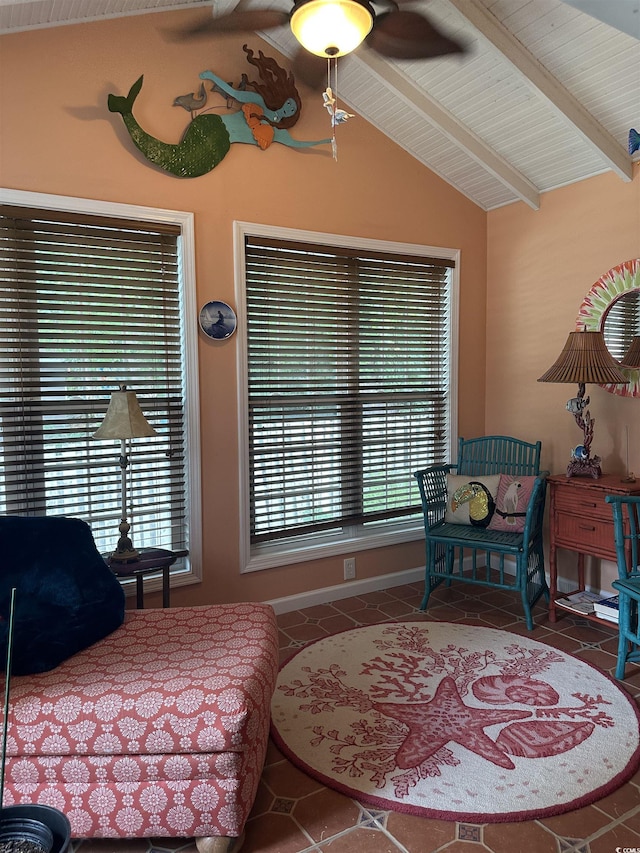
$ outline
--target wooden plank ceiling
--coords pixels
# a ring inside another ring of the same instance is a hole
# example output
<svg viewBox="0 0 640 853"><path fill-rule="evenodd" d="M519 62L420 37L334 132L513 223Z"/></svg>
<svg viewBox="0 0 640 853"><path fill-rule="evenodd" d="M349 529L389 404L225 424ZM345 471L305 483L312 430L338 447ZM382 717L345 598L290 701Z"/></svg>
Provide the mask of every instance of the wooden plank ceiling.
<svg viewBox="0 0 640 853"><path fill-rule="evenodd" d="M520 200L537 209L543 192L611 170L623 181L631 180L634 159L628 153L629 128L640 130L640 0L416 0L410 7L425 14L444 31L469 45L465 55L420 61L387 60L365 47L339 61L340 105L370 121L405 150L486 211ZM190 8L212 4L174 0L0 0L0 33L179 8ZM297 44L287 26L259 34L286 56L293 57ZM288 0L244 0L243 7L289 8ZM215 14L231 10L238 0L216 0Z"/></svg>

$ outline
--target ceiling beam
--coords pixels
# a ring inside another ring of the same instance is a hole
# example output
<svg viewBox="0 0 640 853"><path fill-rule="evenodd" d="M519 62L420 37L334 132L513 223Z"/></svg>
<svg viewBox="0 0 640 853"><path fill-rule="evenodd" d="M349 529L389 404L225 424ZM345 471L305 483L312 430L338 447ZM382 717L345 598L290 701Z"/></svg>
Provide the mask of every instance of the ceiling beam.
<svg viewBox="0 0 640 853"><path fill-rule="evenodd" d="M61 25L71 25L151 13L182 9L203 9L211 12L213 6L206 0L177 0L170 5L162 6L144 2L140 8L134 3L134 8L127 8L127 4L121 0L85 0L81 3L61 3L57 0L0 0L0 35ZM215 0L218 15L233 10L239 0ZM29 6L36 6L35 12L31 15Z"/></svg>
<svg viewBox="0 0 640 853"><path fill-rule="evenodd" d="M532 86L549 101L565 121L571 124L608 165L614 171L626 181L632 181L633 167L630 156L611 134L558 81L479 0L448 0L449 4L456 8L494 47L498 49Z"/></svg>
<svg viewBox="0 0 640 853"><path fill-rule="evenodd" d="M471 130L437 102L395 66L386 61L373 51L360 49L351 61L363 63L384 85L422 115L425 119L507 187L518 197L537 210L540 205L539 190L535 185L478 137Z"/></svg>

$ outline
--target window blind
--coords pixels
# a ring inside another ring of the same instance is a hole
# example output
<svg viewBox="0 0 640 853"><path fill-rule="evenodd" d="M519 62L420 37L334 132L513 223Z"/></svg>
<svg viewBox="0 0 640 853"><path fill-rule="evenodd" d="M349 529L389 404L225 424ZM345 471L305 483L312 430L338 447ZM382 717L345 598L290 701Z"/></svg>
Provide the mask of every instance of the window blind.
<svg viewBox="0 0 640 853"><path fill-rule="evenodd" d="M636 292L631 291L620 296L613 302L607 312L603 328L607 347L612 356L619 362L624 362L624 354L628 351L634 337L640 335L640 299Z"/></svg>
<svg viewBox="0 0 640 853"><path fill-rule="evenodd" d="M255 236L245 236L248 373L248 397L251 539L255 543L415 516L420 510L411 472L445 457L449 430L450 322L452 261L276 240Z"/></svg>
<svg viewBox="0 0 640 853"><path fill-rule="evenodd" d="M112 392L122 384L135 391L145 415L159 436L130 442L130 510L135 546L187 548L188 534L186 513L183 361L180 330L181 296L178 262L180 230L177 226L4 205L0 207L0 438L1 455L0 508L6 514L79 516L89 523L100 551L114 550L120 513L120 442L92 439L104 416Z"/></svg>

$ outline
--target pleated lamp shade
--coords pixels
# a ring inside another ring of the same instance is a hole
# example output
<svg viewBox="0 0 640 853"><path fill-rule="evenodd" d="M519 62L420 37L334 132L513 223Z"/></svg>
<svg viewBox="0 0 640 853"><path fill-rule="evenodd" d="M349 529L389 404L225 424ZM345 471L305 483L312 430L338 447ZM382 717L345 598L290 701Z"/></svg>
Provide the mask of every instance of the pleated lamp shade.
<svg viewBox="0 0 640 853"><path fill-rule="evenodd" d="M640 368L640 336L634 336L629 348L622 358L621 361L624 366L636 368Z"/></svg>
<svg viewBox="0 0 640 853"><path fill-rule="evenodd" d="M140 408L135 392L126 390L126 385L121 385L120 390L112 392L108 408L102 423L93 436L97 439L126 439L153 436L157 434L155 429L149 424Z"/></svg>
<svg viewBox="0 0 640 853"><path fill-rule="evenodd" d="M570 333L561 354L556 361L537 381L544 382L573 383L584 384L624 384L628 381L608 351L602 332L598 331L575 331Z"/></svg>

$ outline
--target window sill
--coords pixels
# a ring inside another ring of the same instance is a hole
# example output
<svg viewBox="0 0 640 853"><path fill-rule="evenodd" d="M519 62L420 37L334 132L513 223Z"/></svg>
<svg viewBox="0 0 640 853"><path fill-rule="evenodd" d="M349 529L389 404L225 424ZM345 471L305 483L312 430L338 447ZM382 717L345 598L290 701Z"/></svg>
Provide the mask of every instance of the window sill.
<svg viewBox="0 0 640 853"><path fill-rule="evenodd" d="M424 527L422 522L414 522L390 529L364 533L357 536L339 535L311 543L308 538L304 543L284 544L280 542L261 546L255 549L245 566L241 570L241 574L305 562L322 558L336 556L419 540L424 537Z"/></svg>

